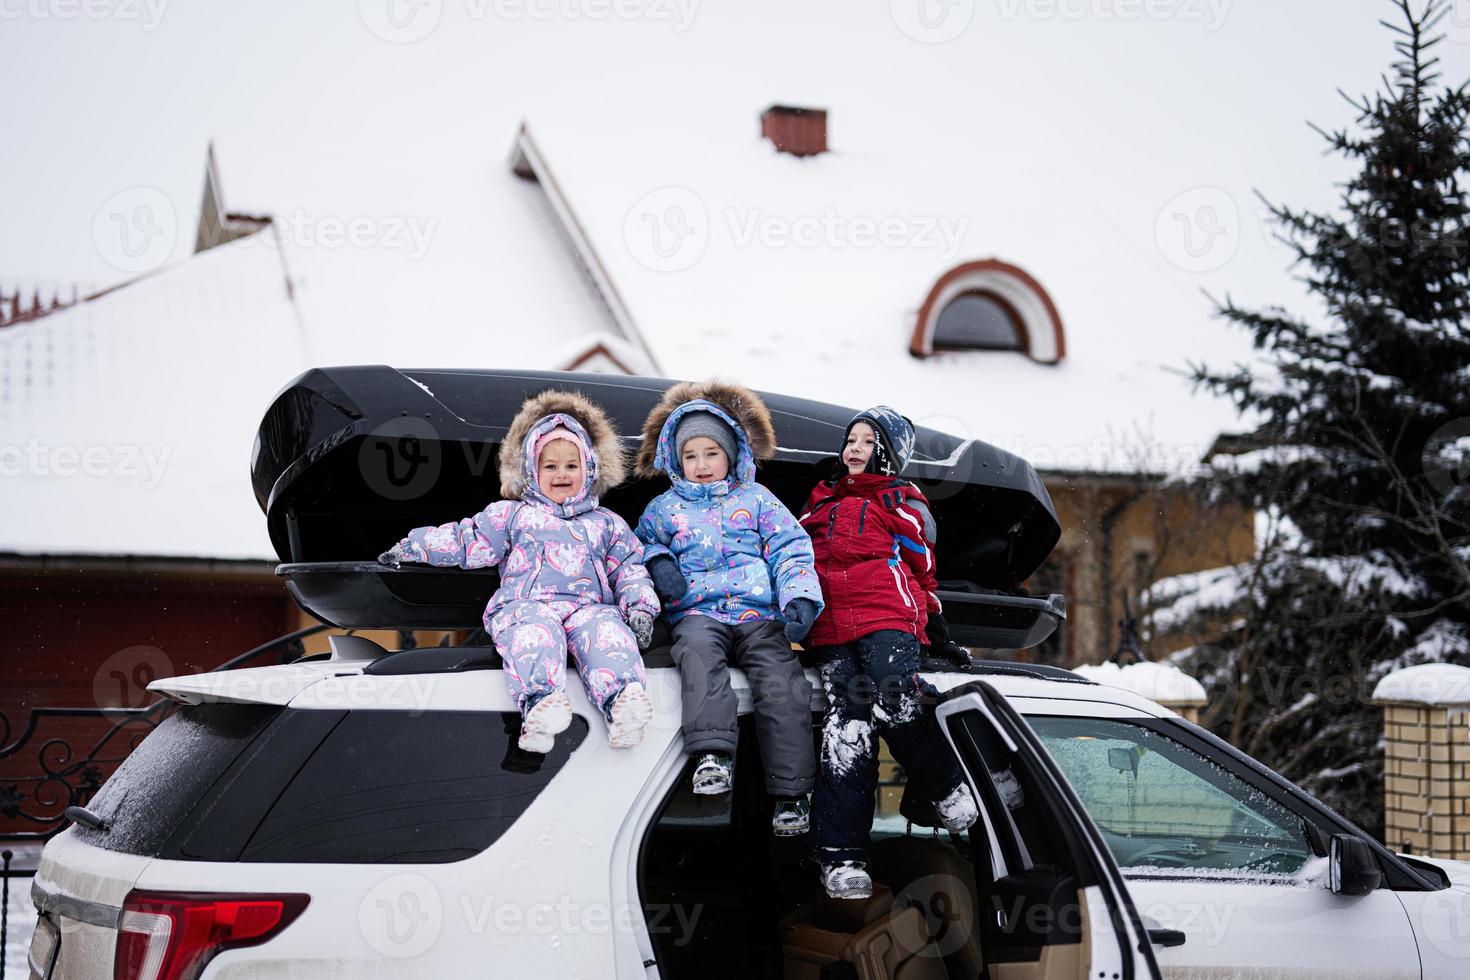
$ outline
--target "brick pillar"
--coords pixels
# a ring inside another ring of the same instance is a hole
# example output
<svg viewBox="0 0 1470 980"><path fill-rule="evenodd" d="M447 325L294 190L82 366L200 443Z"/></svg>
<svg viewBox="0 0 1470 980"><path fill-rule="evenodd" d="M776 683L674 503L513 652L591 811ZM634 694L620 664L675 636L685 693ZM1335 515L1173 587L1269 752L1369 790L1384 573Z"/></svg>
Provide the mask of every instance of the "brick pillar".
<svg viewBox="0 0 1470 980"><path fill-rule="evenodd" d="M1470 860L1470 720L1470 668L1441 664L1426 664L1398 671L1385 677L1376 687L1371 700L1384 708L1384 736L1385 844L1392 849L1446 859Z"/></svg>

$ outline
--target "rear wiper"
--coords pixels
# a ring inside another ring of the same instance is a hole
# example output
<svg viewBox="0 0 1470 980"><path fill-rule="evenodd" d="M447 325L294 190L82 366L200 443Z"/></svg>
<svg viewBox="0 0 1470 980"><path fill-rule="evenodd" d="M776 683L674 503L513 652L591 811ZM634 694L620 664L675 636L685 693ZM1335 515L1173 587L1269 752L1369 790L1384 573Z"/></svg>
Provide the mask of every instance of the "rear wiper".
<svg viewBox="0 0 1470 980"><path fill-rule="evenodd" d="M101 817L82 806L70 806L65 809L63 816L75 823L80 824L101 832L107 832L109 828L108 824Z"/></svg>

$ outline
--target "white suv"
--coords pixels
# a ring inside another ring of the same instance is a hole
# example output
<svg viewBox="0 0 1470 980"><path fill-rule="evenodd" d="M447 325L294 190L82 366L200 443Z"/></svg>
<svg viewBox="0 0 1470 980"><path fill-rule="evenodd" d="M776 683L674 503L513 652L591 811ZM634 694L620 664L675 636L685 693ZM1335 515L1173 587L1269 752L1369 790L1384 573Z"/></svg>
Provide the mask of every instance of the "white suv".
<svg viewBox="0 0 1470 980"><path fill-rule="evenodd" d="M1470 948L1462 934L1470 867L1392 855L1288 783L1157 704L1058 670L982 661L968 672L927 674L944 693L937 712L982 804L984 817L968 835L939 834L891 816L876 823L871 864L880 892L867 903L824 898L802 842L770 835L758 753L743 732L734 793L724 797L693 796L679 732L679 678L672 667L648 671L658 711L642 747L618 751L596 736L596 713L574 687L577 720L544 758L515 749L519 721L490 649L438 648L385 654L365 640L338 637L332 658L158 681L152 688L183 705L141 744L73 827L47 845L32 891L42 919L32 947L33 974L42 978L423 977L495 974L522 977L847 976L1028 978L1249 976L1462 977ZM733 671L744 726L751 706L742 673Z"/></svg>
<svg viewBox="0 0 1470 980"><path fill-rule="evenodd" d="M433 977L501 973L514 977L739 977L1039 980L1250 976L1463 977L1465 868L1393 855L1279 777L1153 703L1055 669L987 661L964 673L925 671L945 696L935 710L981 805L982 819L964 836L935 833L932 804L886 797L870 857L877 892L866 901L826 900L803 838L772 837L758 751L742 733L733 794L695 797L679 732L680 683L664 638L645 657L657 714L640 748L611 751L580 689L571 685L578 718L544 757L518 751L519 724L494 649L469 639L458 646L391 652L353 635L334 637L332 656L160 681L152 689L180 703L44 852L33 890L40 917L31 949L33 977L150 980L238 977ZM492 494L494 449L524 397L552 385L578 388L604 405L622 432L635 433L670 381L595 375L355 366L310 370L289 384L266 410L251 458L251 477L290 595L320 621L345 629L474 629L497 582L495 571L381 566L369 560L408 529L477 512ZM927 492L938 529L938 589L954 639L969 647L1022 649L1042 641L1065 617L1065 599L1021 590L1057 542L1061 528L1043 482L1027 463L997 448L920 427L907 475ZM764 392L781 444L760 479L793 509L828 471L851 410ZM610 492L602 502L633 520L660 487L639 480ZM735 670L744 727L750 698Z"/></svg>

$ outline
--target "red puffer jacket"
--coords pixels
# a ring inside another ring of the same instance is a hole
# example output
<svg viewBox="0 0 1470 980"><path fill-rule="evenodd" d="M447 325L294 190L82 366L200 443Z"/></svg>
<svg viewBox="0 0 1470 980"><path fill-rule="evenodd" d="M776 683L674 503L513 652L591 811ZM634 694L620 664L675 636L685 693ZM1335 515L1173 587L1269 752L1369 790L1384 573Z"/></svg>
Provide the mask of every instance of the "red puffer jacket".
<svg viewBox="0 0 1470 980"><path fill-rule="evenodd" d="M813 491L799 520L812 539L816 568L826 605L804 644L808 646L844 644L878 630L895 629L923 638L929 612L939 612L933 550L934 526L925 497L914 485L898 478L874 474L842 475L834 481L820 483Z"/></svg>

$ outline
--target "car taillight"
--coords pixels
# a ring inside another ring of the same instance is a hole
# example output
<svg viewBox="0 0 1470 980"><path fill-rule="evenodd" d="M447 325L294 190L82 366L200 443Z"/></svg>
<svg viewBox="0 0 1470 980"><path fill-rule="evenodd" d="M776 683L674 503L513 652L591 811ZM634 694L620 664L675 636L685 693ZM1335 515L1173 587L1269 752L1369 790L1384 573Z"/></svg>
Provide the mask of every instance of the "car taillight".
<svg viewBox="0 0 1470 980"><path fill-rule="evenodd" d="M123 905L115 951L114 980L195 980L215 954L228 949L261 944L283 930L304 910L310 897L303 894L226 894L153 892L136 890L128 894Z"/></svg>

